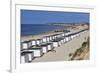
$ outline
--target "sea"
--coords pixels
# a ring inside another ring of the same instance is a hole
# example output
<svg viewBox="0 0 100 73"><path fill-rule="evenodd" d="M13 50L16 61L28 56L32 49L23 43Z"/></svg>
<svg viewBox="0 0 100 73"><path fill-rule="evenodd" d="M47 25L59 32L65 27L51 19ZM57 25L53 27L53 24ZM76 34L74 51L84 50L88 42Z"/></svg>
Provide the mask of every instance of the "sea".
<svg viewBox="0 0 100 73"><path fill-rule="evenodd" d="M24 36L35 35L47 32L51 31L60 30L58 29L63 29L65 27L63 26L52 25L40 24L21 24L21 36Z"/></svg>

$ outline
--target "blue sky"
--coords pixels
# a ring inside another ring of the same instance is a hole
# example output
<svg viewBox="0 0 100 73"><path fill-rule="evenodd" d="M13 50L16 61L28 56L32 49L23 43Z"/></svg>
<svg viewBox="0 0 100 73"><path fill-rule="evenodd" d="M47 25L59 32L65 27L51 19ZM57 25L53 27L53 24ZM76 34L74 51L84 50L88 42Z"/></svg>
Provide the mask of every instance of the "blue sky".
<svg viewBox="0 0 100 73"><path fill-rule="evenodd" d="M46 11L32 10L21 10L21 24L40 24L55 23L78 23L89 22L89 13L85 13L73 12L62 12L50 11Z"/></svg>

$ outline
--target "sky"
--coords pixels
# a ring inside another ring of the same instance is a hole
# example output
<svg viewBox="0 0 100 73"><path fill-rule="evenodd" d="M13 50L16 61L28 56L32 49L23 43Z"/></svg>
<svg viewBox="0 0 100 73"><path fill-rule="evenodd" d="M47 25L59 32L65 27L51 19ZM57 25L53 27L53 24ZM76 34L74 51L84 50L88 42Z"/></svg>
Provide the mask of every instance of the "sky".
<svg viewBox="0 0 100 73"><path fill-rule="evenodd" d="M21 10L21 24L41 24L56 23L80 23L89 22L89 13L81 13L83 12L79 13L81 12L62 12L58 11L60 12L56 11L45 11L39 10L41 11L37 10Z"/></svg>

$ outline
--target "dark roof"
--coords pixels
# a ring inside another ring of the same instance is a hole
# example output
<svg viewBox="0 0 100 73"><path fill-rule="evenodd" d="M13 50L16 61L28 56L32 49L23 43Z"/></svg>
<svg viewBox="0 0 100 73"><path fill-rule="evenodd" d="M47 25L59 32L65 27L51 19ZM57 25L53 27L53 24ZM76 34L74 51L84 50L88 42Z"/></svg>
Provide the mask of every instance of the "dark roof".
<svg viewBox="0 0 100 73"><path fill-rule="evenodd" d="M38 50L43 48L37 47L33 47L28 49L29 50Z"/></svg>
<svg viewBox="0 0 100 73"><path fill-rule="evenodd" d="M21 43L29 43L31 40L27 41L25 41Z"/></svg>
<svg viewBox="0 0 100 73"><path fill-rule="evenodd" d="M58 38L52 41L53 42L57 42L64 39L63 36L62 38Z"/></svg>
<svg viewBox="0 0 100 73"><path fill-rule="evenodd" d="M25 55L30 53L34 53L30 51L24 51L20 54L23 55Z"/></svg>
<svg viewBox="0 0 100 73"><path fill-rule="evenodd" d="M45 46L53 44L51 43L45 43L43 44L39 45L41 46Z"/></svg>

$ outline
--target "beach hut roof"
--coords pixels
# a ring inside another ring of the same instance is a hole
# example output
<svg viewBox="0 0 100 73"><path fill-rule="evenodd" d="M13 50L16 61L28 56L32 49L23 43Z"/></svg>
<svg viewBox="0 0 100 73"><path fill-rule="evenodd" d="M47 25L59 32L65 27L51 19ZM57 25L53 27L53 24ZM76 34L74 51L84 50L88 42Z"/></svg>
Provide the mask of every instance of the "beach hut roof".
<svg viewBox="0 0 100 73"><path fill-rule="evenodd" d="M53 42L57 42L63 39L64 38L58 38L52 41Z"/></svg>
<svg viewBox="0 0 100 73"><path fill-rule="evenodd" d="M34 46L30 48L28 49L30 50L40 49L42 48L38 46Z"/></svg>
<svg viewBox="0 0 100 73"><path fill-rule="evenodd" d="M31 40L27 41L23 41L22 43L29 43L30 41Z"/></svg>
<svg viewBox="0 0 100 73"><path fill-rule="evenodd" d="M39 45L41 46L45 46L53 44L51 43L45 43L43 44Z"/></svg>
<svg viewBox="0 0 100 73"><path fill-rule="evenodd" d="M33 53L30 51L24 51L20 54L23 55L30 53Z"/></svg>
<svg viewBox="0 0 100 73"><path fill-rule="evenodd" d="M36 40L40 40L42 39L38 39Z"/></svg>

